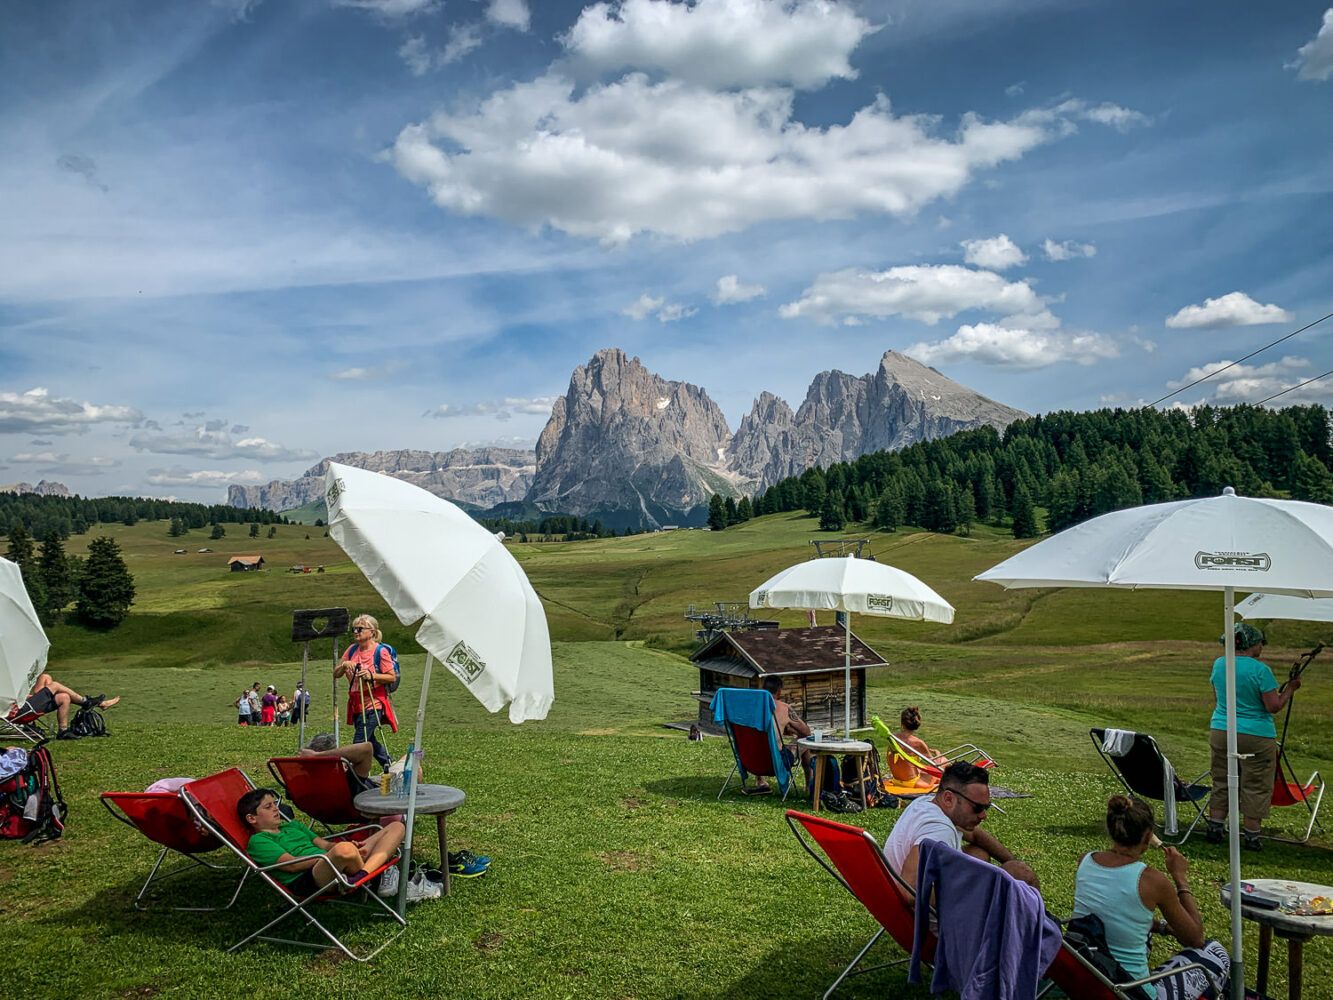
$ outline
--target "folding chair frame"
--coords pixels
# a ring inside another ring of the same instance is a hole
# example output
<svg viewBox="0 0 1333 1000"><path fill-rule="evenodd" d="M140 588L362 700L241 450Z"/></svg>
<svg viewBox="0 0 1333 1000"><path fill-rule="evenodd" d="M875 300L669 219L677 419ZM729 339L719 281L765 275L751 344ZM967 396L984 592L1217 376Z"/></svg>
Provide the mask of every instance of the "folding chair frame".
<svg viewBox="0 0 1333 1000"><path fill-rule="evenodd" d="M1161 838L1165 843L1177 846L1182 845L1189 839L1199 822L1205 818L1204 806L1211 796L1211 789L1198 784L1212 772L1209 768L1184 787L1207 792L1200 800L1190 797L1182 798L1177 794L1175 800L1177 804L1186 803L1196 808L1196 816L1182 836L1175 840L1168 840L1165 836ZM1140 792L1132 787L1117 764L1117 759L1103 750L1105 729L1090 729L1090 738L1099 754L1128 793L1133 796L1145 799L1154 797ZM1145 740L1159 759L1165 761L1166 757L1153 737L1149 734L1135 731L1135 740ZM1156 824L1165 832L1164 822ZM1169 794L1176 793L1173 788ZM1164 795L1169 793L1163 789ZM1099 739L1098 733L1103 734Z"/></svg>
<svg viewBox="0 0 1333 1000"><path fill-rule="evenodd" d="M939 782L943 775L943 769L952 763L959 761L967 763L986 762L976 765L988 769L995 766L993 759L978 748L969 744L949 752L964 751L942 764L936 764L891 732L888 735L893 753L905 758L922 772L934 778L936 783L929 787L923 787L918 794L928 794L937 791ZM1007 812L992 800L990 807L1001 814Z"/></svg>
<svg viewBox="0 0 1333 1000"><path fill-rule="evenodd" d="M214 912L230 908L238 898L249 872L238 866L216 864L200 856L200 852L192 852L179 846L167 844L151 835L141 826L131 819L125 808L125 800L151 798L179 809L180 815L189 820L194 821L183 799L173 793L106 793L101 794L101 801L113 817L131 827L162 848L149 874L134 901L135 908L142 911L150 909L142 903L151 885L202 866L216 872L242 872L229 901L221 907L173 906L174 910L186 912ZM179 854L186 862L159 875L159 871L168 855L173 853ZM213 844L203 850L212 851L222 848L222 843L211 837Z"/></svg>
<svg viewBox="0 0 1333 1000"><path fill-rule="evenodd" d="M1303 836L1299 839L1263 834L1262 838L1282 843L1301 844L1307 843L1315 827L1319 827L1321 834L1325 830L1317 818L1325 788L1325 782L1321 779L1317 770L1312 773L1309 780L1303 783L1298 780L1283 745L1278 743L1278 759L1275 776L1274 798L1276 798L1279 785L1285 786L1285 792L1292 798L1291 802L1278 803L1274 800L1273 805L1282 808L1302 801L1311 815ZM1311 793L1317 787L1318 791L1312 806L1310 799Z"/></svg>
<svg viewBox="0 0 1333 1000"><path fill-rule="evenodd" d="M845 877L811 847L799 826L803 826L818 841L812 828L822 826L864 840L866 849L878 859L878 866L890 879L897 892L897 901L909 914L909 920L914 920L914 904L907 901L915 899L915 892L885 861L879 846L868 832L856 827L793 810L786 810L786 820L801 847L830 875L859 902L865 905ZM822 995L822 1000L827 1000L844 981L852 977L903 964L910 961L911 944L894 938L895 942L910 951L907 957L858 969L860 963L888 929L881 921L878 929Z"/></svg>
<svg viewBox="0 0 1333 1000"><path fill-rule="evenodd" d="M1150 984L1196 968L1203 972L1215 997L1224 997L1222 987L1205 966L1196 962L1150 974L1144 977L1115 984L1082 955L1066 940L1062 940L1061 948L1047 972L1048 985L1038 993L1038 997L1044 997L1057 985L1067 997L1075 997L1079 1000L1103 1000L1108 997L1117 1000L1141 1000L1141 996L1130 992L1140 987L1147 987L1150 994L1155 993ZM1088 979L1105 991L1103 997L1090 996ZM1059 921L1062 926L1068 921Z"/></svg>
<svg viewBox="0 0 1333 1000"><path fill-rule="evenodd" d="M29 711L21 714L12 719L0 715L0 737L12 734L30 742L36 744L50 739L51 735L39 720L45 715L51 713L38 713Z"/></svg>
<svg viewBox="0 0 1333 1000"><path fill-rule="evenodd" d="M236 819L215 817L200 797L202 784L227 777L235 784L237 778L244 782L246 792L255 787L248 777L235 768L207 779L201 779L181 788L181 795L189 809L200 822L232 851L248 869L273 887L286 905L279 915L228 948L228 955L254 940L322 949L328 946L321 943L269 936L265 933L297 912L332 944L350 958L360 962L368 961L399 937L406 928L406 920L387 902L370 890L375 876L399 862L393 858L356 883L348 882L342 873L335 870L333 878L305 897L297 897L288 887L274 876L273 871L293 863L289 861L267 866L258 866L246 853L234 835ZM388 916L400 925L392 935L371 950L362 954L354 952L310 911L310 905L319 901L337 902L372 910L378 916ZM335 887L340 893L360 889L371 901L371 906L325 895Z"/></svg>
<svg viewBox="0 0 1333 1000"><path fill-rule="evenodd" d="M735 726L728 721L725 726L729 740L732 744L733 748L737 747L735 729L744 729L758 734L762 739L767 740L767 734L760 730L745 726ZM740 764L733 760L733 766L717 796L717 800L720 801L731 780L737 774ZM793 770L790 775L786 791L781 795L783 804L797 781L797 771ZM746 772L754 774L757 780L770 775L762 775L755 772ZM744 777L741 781L741 792L745 793L744 782ZM769 749L765 741L764 753L769 755ZM777 775L772 775L776 779Z"/></svg>

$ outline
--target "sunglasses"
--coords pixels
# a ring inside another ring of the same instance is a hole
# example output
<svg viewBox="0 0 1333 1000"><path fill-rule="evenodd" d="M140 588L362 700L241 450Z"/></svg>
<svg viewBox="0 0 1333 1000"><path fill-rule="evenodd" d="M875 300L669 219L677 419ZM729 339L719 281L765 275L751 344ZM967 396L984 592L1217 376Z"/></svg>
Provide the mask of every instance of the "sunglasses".
<svg viewBox="0 0 1333 1000"><path fill-rule="evenodd" d="M975 815L980 815L988 811L991 805L990 803L982 803L972 799L961 792L953 789L949 789L953 794L967 802Z"/></svg>

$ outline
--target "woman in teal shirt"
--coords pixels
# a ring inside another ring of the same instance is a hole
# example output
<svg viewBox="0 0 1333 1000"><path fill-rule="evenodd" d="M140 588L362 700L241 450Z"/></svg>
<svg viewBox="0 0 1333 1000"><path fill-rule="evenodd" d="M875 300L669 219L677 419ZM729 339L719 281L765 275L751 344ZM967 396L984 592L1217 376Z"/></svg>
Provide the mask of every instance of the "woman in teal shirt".
<svg viewBox="0 0 1333 1000"><path fill-rule="evenodd" d="M1269 814L1277 757L1276 729L1273 716L1285 707L1300 684L1300 678L1290 679L1285 690L1280 692L1272 670L1258 658L1265 644L1264 634L1253 625L1243 622L1235 624L1237 751L1242 756L1239 765L1240 811L1243 817L1243 846L1252 850L1261 850L1260 831L1262 822ZM1225 663L1224 655L1214 662L1210 679L1216 693L1217 707L1212 717L1210 733L1212 788L1205 839L1214 844L1225 838L1228 810ZM1225 635L1218 640L1225 643Z"/></svg>

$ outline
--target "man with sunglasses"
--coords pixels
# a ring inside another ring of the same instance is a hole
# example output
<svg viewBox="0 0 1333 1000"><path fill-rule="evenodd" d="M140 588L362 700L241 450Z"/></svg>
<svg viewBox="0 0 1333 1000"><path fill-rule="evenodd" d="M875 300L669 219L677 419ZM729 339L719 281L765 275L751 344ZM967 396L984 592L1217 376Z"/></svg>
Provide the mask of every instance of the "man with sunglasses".
<svg viewBox="0 0 1333 1000"><path fill-rule="evenodd" d="M890 866L912 887L917 884L918 845L925 840L937 840L984 861L997 863L1013 877L1034 887L1038 887L1038 878L1029 866L1018 859L991 834L979 828L990 807L990 793L987 770L971 764L957 762L945 768L938 790L934 794L918 797L905 809L886 840L883 851Z"/></svg>

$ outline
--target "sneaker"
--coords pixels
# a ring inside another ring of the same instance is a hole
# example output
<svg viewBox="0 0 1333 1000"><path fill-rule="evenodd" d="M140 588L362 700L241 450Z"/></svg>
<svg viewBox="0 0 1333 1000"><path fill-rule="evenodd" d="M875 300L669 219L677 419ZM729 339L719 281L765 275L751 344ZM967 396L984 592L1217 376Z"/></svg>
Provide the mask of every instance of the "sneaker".
<svg viewBox="0 0 1333 1000"><path fill-rule="evenodd" d="M452 878L474 878L485 874L488 868L476 860L454 863L451 858L449 865L449 873Z"/></svg>
<svg viewBox="0 0 1333 1000"><path fill-rule="evenodd" d="M409 881L407 888L406 901L410 903L418 901L438 899L442 894L442 884L427 880L423 875Z"/></svg>
<svg viewBox="0 0 1333 1000"><path fill-rule="evenodd" d="M1207 843L1216 844L1222 843L1225 839L1225 825L1221 822L1210 818L1207 823L1204 833L1204 838Z"/></svg>
<svg viewBox="0 0 1333 1000"><path fill-rule="evenodd" d="M386 869L381 873L379 887L377 891L381 897L390 897L397 894L400 882L400 872L398 866L394 866Z"/></svg>
<svg viewBox="0 0 1333 1000"><path fill-rule="evenodd" d="M457 864L464 865L470 863L480 864L483 867L488 867L492 859L488 856L475 856L470 851L463 850L448 853L448 862L451 866Z"/></svg>
<svg viewBox="0 0 1333 1000"><path fill-rule="evenodd" d="M1241 846L1245 849L1253 851L1262 851L1262 842L1259 834L1247 830L1243 832L1243 837Z"/></svg>
<svg viewBox="0 0 1333 1000"><path fill-rule="evenodd" d="M56 738L59 740L78 740L82 738L82 734L76 732L70 728L65 728L58 731Z"/></svg>

